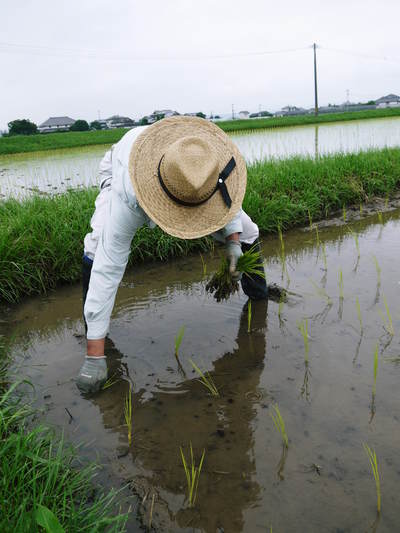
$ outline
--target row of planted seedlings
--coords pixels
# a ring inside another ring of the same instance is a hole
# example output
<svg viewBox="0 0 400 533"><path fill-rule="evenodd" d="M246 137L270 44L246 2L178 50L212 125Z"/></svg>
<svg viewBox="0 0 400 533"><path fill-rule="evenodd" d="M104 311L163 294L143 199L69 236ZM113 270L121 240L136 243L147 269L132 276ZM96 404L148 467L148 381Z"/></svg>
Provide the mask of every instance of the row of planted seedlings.
<svg viewBox="0 0 400 533"><path fill-rule="evenodd" d="M310 230L315 230L315 234L318 254L321 248L324 268L323 282L321 286L310 280L318 295L327 302L324 311L318 315L325 318L333 304L333 300L327 293L325 289L326 275L328 269L325 245L321 242L319 237L318 226L313 224L311 216L309 213ZM304 318L296 324L302 336L304 345L304 362L305 370L304 379L301 389L301 396L308 400L310 399L309 380L310 373L309 346L310 337L308 319ZM377 502L377 520L381 513L381 486L376 451L365 443L361 443L368 458L375 483ZM278 468L278 474L283 480L283 468L288 447L288 439L283 419L276 404L273 408L276 413L271 413L275 426L281 434L282 438L283 452ZM378 310L382 320L384 331L389 340L383 345L382 353L387 349L395 334L391 315L385 294L383 295L384 309ZM378 372L379 350L379 342L375 347L373 359L373 377L370 410L370 424L375 414L376 385ZM280 225L278 231L280 246L280 258L282 265L282 281L286 275L289 287L290 280L287 269L284 242ZM356 362L364 332L364 327L359 300L356 296L356 309L359 326L360 337L353 363ZM344 293L343 271L339 268L338 276L339 308L338 315L341 320L343 311ZM374 303L379 301L381 281L381 268L375 254L371 256L377 275L377 288ZM357 254L356 262L353 271L357 271L361 256L358 235L349 227L348 231L352 236L355 243ZM281 324L282 318L282 311L284 300L279 301L278 316ZM385 357L385 361L400 363L400 357ZM383 226L383 219L382 212L378 212L379 223ZM343 220L346 224L347 216L345 206L343 209ZM312 467L319 473L320 466L313 464ZM362 214L362 204L360 204L360 211ZM384 205L387 207L387 197Z"/></svg>

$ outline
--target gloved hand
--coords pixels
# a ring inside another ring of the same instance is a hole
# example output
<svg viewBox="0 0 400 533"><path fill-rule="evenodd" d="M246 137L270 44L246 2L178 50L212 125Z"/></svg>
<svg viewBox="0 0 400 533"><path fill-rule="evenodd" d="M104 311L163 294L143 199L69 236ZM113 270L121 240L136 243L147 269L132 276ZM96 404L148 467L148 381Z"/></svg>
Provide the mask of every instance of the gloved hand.
<svg viewBox="0 0 400 533"><path fill-rule="evenodd" d="M242 277L242 273L237 270L237 263L239 258L243 253L241 247L240 242L235 240L228 240L225 246L225 250L226 256L229 262L229 271L233 281L239 281Z"/></svg>
<svg viewBox="0 0 400 533"><path fill-rule="evenodd" d="M85 361L79 372L77 379L77 385L80 390L85 393L98 391L100 389L107 379L107 365L105 356L99 357L94 357L86 356Z"/></svg>

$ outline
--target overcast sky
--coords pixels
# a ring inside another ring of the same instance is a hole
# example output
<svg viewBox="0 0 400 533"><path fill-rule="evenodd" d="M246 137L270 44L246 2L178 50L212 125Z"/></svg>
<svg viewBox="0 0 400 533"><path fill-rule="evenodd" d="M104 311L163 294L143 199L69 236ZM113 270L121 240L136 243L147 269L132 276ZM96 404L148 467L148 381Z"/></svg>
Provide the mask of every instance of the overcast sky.
<svg viewBox="0 0 400 533"><path fill-rule="evenodd" d="M1 0L0 45L1 79L0 130L13 119L26 117L39 124L50 116L67 115L74 119L83 118L89 121L115 114L126 115L136 119L157 109L169 108L181 112L230 113L234 103L235 111L265 109L274 111L288 104L309 107L313 106L313 58L311 46L314 41L321 47L318 51L319 104L345 102L348 89L351 101L365 101L390 93L400 94L400 0L330 0L281 0L71 0L62 2L51 0Z"/></svg>

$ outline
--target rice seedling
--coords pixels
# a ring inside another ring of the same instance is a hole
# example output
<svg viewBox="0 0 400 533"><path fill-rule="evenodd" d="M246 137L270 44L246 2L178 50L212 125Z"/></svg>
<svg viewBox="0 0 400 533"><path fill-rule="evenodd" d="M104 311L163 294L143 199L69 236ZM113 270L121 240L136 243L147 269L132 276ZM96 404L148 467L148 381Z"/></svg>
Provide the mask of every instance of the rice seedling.
<svg viewBox="0 0 400 533"><path fill-rule="evenodd" d="M304 319L306 320L299 321L297 324L298 328L300 331L302 335L304 343L305 355L305 362L308 363L309 357L308 359L309 353L309 347L308 326L308 319Z"/></svg>
<svg viewBox="0 0 400 533"><path fill-rule="evenodd" d="M132 387L130 383L129 386L129 390L127 394L126 395L124 403L124 416L126 425L128 429L128 443L130 447L132 440L132 426L133 422L132 417Z"/></svg>
<svg viewBox="0 0 400 533"><path fill-rule="evenodd" d="M219 397L219 392L211 376L207 371L203 372L193 361L194 360L190 359L189 360L193 368L197 373L199 377L198 381L209 391L211 395L215 397Z"/></svg>
<svg viewBox="0 0 400 533"><path fill-rule="evenodd" d="M379 474L377 458L375 450L371 449L366 443L363 443L364 450L369 460L374 479L375 480L377 499L377 514L380 515L381 511L381 493L380 478Z"/></svg>
<svg viewBox="0 0 400 533"><path fill-rule="evenodd" d="M360 327L361 334L363 331L363 323L362 318L360 305L358 297L356 297L356 302L357 316L359 321Z"/></svg>
<svg viewBox="0 0 400 533"><path fill-rule="evenodd" d="M301 396L302 397L306 399L308 402L310 399L310 384L309 379L311 374L309 365L308 361L305 361L305 369L303 381L300 392Z"/></svg>
<svg viewBox="0 0 400 533"><path fill-rule="evenodd" d="M378 220L381 225L383 224L383 215L381 211L379 211L377 212L378 218Z"/></svg>
<svg viewBox="0 0 400 533"><path fill-rule="evenodd" d="M181 326L176 337L174 337L175 345L175 356L179 361L179 349L181 345L183 339L185 328L184 326Z"/></svg>
<svg viewBox="0 0 400 533"><path fill-rule="evenodd" d="M381 282L381 269L377 259L375 255L372 255L372 259L373 259L377 274L378 282L378 286L380 286Z"/></svg>
<svg viewBox="0 0 400 533"><path fill-rule="evenodd" d="M354 239L357 252L357 255L359 259L360 257L360 250L359 243L358 234L351 229L349 230Z"/></svg>
<svg viewBox="0 0 400 533"><path fill-rule="evenodd" d="M386 320L384 319L385 323L386 321L386 326L385 328L389 335L394 336L394 329L391 315L386 298L384 295L383 297L386 313Z"/></svg>
<svg viewBox="0 0 400 533"><path fill-rule="evenodd" d="M249 299L248 304L248 308L247 325L248 325L247 329L247 333L250 333L251 331L252 310L252 308L251 299L250 301Z"/></svg>
<svg viewBox="0 0 400 533"><path fill-rule="evenodd" d="M274 412L270 412L270 415L277 430L280 433L282 441L282 444L284 448L288 449L288 438L285 427L285 424L277 404L272 404L272 408Z"/></svg>
<svg viewBox="0 0 400 533"><path fill-rule="evenodd" d="M342 301L344 298L344 291L343 276L342 271L343 270L339 269L339 278L338 282L339 288L339 297Z"/></svg>
<svg viewBox="0 0 400 533"><path fill-rule="evenodd" d="M202 264L202 272L203 277L206 277L207 273L207 266L206 262L205 262L202 254L200 252L200 256Z"/></svg>
<svg viewBox="0 0 400 533"><path fill-rule="evenodd" d="M109 388L119 381L119 379L114 379L115 377L115 373L114 375L107 379L105 383L103 384L102 389L103 390L105 390Z"/></svg>
<svg viewBox="0 0 400 533"><path fill-rule="evenodd" d="M187 500L190 507L194 507L196 500L199 481L201 471L205 455L205 450L203 449L202 455L198 466L196 466L194 458L192 443L190 441L190 466L186 460L182 447L180 449L181 458L185 473L187 482Z"/></svg>
<svg viewBox="0 0 400 533"><path fill-rule="evenodd" d="M385 204L385 209L389 208L388 207L389 197L387 194L385 198L385 202L384 206Z"/></svg>
<svg viewBox="0 0 400 533"><path fill-rule="evenodd" d="M229 271L229 264L227 259L223 256L219 268L213 276L206 286L206 290L214 295L217 301L226 300L233 294L239 290L239 286L238 282L233 280ZM247 277L258 276L265 278L265 273L261 265L261 252L256 250L255 246L249 250L244 252L240 257L237 263L237 270Z"/></svg>
<svg viewBox="0 0 400 533"><path fill-rule="evenodd" d="M319 287L313 280L310 280L310 282L314 287L316 289L317 293L321 298L325 299L328 305L332 305L332 300L323 287Z"/></svg>
<svg viewBox="0 0 400 533"><path fill-rule="evenodd" d="M375 350L374 354L374 358L373 377L374 378L372 392L373 396L377 395L376 394L376 385L378 369L378 346L377 344Z"/></svg>

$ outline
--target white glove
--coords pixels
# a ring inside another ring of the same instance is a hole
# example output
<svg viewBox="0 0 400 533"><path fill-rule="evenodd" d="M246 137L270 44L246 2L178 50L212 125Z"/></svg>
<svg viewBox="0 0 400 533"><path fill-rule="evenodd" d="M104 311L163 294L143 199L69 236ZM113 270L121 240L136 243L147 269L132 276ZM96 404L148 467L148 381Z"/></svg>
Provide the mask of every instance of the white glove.
<svg viewBox="0 0 400 533"><path fill-rule="evenodd" d="M242 273L237 270L237 263L240 256L243 255L240 242L235 240L227 240L225 247L225 251L229 264L229 271L233 281L239 281L242 277Z"/></svg>

